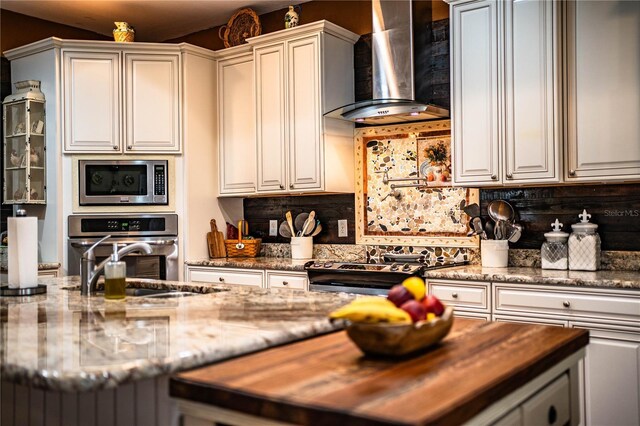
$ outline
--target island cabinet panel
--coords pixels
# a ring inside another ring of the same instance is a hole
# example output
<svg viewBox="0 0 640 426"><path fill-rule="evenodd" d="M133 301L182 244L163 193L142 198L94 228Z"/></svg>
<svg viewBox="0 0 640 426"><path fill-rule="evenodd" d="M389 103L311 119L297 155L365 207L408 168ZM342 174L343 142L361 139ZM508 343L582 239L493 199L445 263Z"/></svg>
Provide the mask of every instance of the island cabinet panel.
<svg viewBox="0 0 640 426"><path fill-rule="evenodd" d="M445 304L454 306L456 314L469 311L471 314L478 311L490 313L490 283L483 282L461 281L439 281L430 279L427 284L429 294L432 294L439 298Z"/></svg>
<svg viewBox="0 0 640 426"><path fill-rule="evenodd" d="M566 47L566 111L567 115L566 180L570 182L617 180L640 180L640 111L640 37L640 2L619 0L615 1L568 1L563 3L566 7L565 39Z"/></svg>
<svg viewBox="0 0 640 426"><path fill-rule="evenodd" d="M259 287L263 287L264 277L264 273L262 270L232 269L205 267L196 267L188 266L186 272L186 281L193 282L200 282L220 284L241 285Z"/></svg>
<svg viewBox="0 0 640 426"><path fill-rule="evenodd" d="M306 272L275 271L266 271L266 283L268 288L280 288L302 290L308 290L308 276Z"/></svg>
<svg viewBox="0 0 640 426"><path fill-rule="evenodd" d="M168 375L139 381L112 388L86 392L66 392L46 390L2 381L0 387L2 393L0 419L3 426L37 425L42 426L113 426L127 425L152 426L174 426L179 424L177 407L168 392Z"/></svg>
<svg viewBox="0 0 640 426"><path fill-rule="evenodd" d="M577 383L577 364L588 341L588 333L582 330L524 324L494 323L458 318L451 332L441 344L422 354L403 359L369 358L364 356L342 331L264 351L241 358L177 374L170 382L170 394L175 397L182 413L191 417L211 422L246 424L246 415L255 419L296 424L321 424L386 425L459 424L469 421L473 424L492 424L514 409L521 409L531 424L546 424L549 404L557 404L558 415L569 424L577 424L578 416L570 408L577 405L577 387L566 383Z"/></svg>

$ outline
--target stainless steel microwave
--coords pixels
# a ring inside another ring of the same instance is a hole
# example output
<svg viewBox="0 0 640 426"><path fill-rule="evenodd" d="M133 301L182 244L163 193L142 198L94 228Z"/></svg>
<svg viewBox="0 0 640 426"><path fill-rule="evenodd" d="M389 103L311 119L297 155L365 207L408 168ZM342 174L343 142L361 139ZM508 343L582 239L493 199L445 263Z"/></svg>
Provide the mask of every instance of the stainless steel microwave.
<svg viewBox="0 0 640 426"><path fill-rule="evenodd" d="M168 162L164 160L79 160L79 204L84 206L89 205L168 205Z"/></svg>

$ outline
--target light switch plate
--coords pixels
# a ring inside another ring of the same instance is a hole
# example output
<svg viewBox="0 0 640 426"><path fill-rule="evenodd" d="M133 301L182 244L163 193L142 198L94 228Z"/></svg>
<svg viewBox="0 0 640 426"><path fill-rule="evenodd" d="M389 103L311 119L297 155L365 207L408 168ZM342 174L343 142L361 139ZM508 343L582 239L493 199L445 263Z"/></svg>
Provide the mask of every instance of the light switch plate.
<svg viewBox="0 0 640 426"><path fill-rule="evenodd" d="M338 220L338 237L348 237L347 220L345 219L343 220Z"/></svg>
<svg viewBox="0 0 640 426"><path fill-rule="evenodd" d="M277 236L278 228L278 221L276 220L270 220L269 223L269 236Z"/></svg>

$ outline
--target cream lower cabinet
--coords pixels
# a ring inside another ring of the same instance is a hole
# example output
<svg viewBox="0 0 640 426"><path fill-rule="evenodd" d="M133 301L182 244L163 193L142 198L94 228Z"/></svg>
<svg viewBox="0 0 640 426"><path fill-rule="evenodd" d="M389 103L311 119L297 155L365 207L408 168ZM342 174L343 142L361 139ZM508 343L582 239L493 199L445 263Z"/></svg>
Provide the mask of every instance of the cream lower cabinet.
<svg viewBox="0 0 640 426"><path fill-rule="evenodd" d="M255 81L245 78L245 85L254 91L244 96L247 102L255 98L255 138L251 139L245 134L245 143L255 142L256 164L251 171L256 173L256 187L253 191L250 186L230 188L221 184L220 195L226 196L320 192L354 192L354 178L353 124L345 121L325 118L324 113L352 102L354 90L353 73L353 45L359 36L326 21L320 21L248 39L248 45L252 50ZM232 162L218 161L223 176L227 173L226 168L251 167L253 160L238 154ZM220 146L225 147L231 143L229 134L220 133ZM220 115L225 111L219 110L219 120L223 125L229 121ZM253 123L244 123L247 131ZM255 152L248 148L244 156Z"/></svg>
<svg viewBox="0 0 640 426"><path fill-rule="evenodd" d="M560 66L558 57L559 37L558 23L559 3L533 0L505 0L455 1L451 3L452 107L452 148L454 183L458 185L483 186L510 184L554 183L560 181L561 160L560 93Z"/></svg>
<svg viewBox="0 0 640 426"><path fill-rule="evenodd" d="M614 1L566 1L566 68L567 136L565 177L567 182L624 180L638 181L640 175L640 84L640 2L618 0Z"/></svg>
<svg viewBox="0 0 640 426"><path fill-rule="evenodd" d="M73 153L94 153L98 152L127 153L145 152L150 153L173 153L181 151L181 71L180 50L178 46L147 45L145 49L123 47L121 43L96 44L91 42L62 40L62 88L64 152Z"/></svg>
<svg viewBox="0 0 640 426"><path fill-rule="evenodd" d="M583 397L583 424L596 426L605 425L640 425L640 293L633 291L603 289L531 286L493 283L493 321L527 322L582 328L590 330L590 341L582 367Z"/></svg>
<svg viewBox="0 0 640 426"><path fill-rule="evenodd" d="M256 145L254 88L254 62L252 50L248 46L245 45L223 50L219 55L217 63L217 97L218 113L219 169L219 191L221 195L228 195L252 193L256 191Z"/></svg>
<svg viewBox="0 0 640 426"><path fill-rule="evenodd" d="M459 317L476 319L491 320L490 303L490 283L486 282L461 281L439 280L428 280L427 285L429 294L433 294L445 304L453 306L455 315Z"/></svg>
<svg viewBox="0 0 640 426"><path fill-rule="evenodd" d="M185 280L191 282L202 282L216 284L241 285L265 288L276 288L296 290L308 290L308 277L306 272L302 272L281 270L271 270L228 268L201 266L186 266Z"/></svg>

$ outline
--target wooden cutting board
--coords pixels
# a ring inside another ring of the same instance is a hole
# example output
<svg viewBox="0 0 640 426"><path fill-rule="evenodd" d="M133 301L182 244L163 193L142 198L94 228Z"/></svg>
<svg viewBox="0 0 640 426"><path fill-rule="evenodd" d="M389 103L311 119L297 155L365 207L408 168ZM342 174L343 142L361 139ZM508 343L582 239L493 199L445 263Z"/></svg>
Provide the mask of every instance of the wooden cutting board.
<svg viewBox="0 0 640 426"><path fill-rule="evenodd" d="M215 219L211 219L210 224L211 231L207 233L207 240L209 251L209 258L222 258L226 257L226 250L224 242L224 236L222 232L218 231L217 226Z"/></svg>

